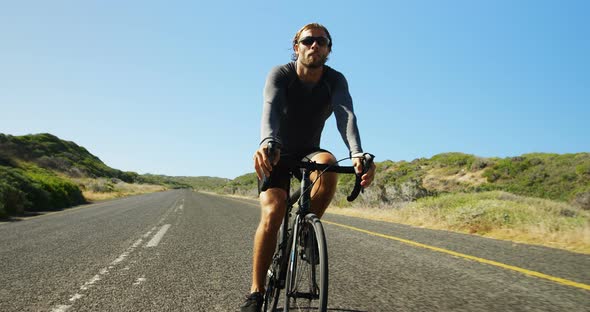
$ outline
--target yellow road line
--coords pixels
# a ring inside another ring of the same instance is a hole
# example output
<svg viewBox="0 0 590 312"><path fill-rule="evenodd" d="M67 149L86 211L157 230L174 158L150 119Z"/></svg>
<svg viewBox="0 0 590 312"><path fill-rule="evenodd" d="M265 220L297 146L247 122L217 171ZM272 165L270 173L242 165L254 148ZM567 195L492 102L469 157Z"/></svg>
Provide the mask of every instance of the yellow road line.
<svg viewBox="0 0 590 312"><path fill-rule="evenodd" d="M590 290L590 285L569 280L545 274L498 262L473 256L433 246L428 245L405 239L366 230L325 220L322 220L322 223L333 225L375 236L398 241L410 245L435 251L448 254L455 256L498 267L509 270L515 271L526 275L548 280L554 282L565 285L583 289Z"/></svg>

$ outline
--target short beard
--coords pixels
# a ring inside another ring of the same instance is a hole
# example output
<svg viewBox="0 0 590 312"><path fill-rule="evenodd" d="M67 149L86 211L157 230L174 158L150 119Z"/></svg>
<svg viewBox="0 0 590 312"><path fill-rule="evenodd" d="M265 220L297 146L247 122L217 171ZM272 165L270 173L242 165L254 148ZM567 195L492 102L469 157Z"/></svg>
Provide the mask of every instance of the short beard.
<svg viewBox="0 0 590 312"><path fill-rule="evenodd" d="M315 61L308 61L305 58L301 59L301 64L306 67L315 69L318 68L322 67L327 61L328 59L328 55L326 55L321 57Z"/></svg>

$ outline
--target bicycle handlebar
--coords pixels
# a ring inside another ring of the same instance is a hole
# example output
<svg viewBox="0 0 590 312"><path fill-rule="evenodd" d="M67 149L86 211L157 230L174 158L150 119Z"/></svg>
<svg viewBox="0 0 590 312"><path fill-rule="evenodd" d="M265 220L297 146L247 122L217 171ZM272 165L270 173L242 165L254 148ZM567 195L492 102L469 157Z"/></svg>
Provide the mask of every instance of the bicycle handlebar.
<svg viewBox="0 0 590 312"><path fill-rule="evenodd" d="M372 165L374 159L374 155L368 153L364 153L363 156L363 169L361 173L356 175L355 185L353 190L351 193L347 198L348 201L351 202L355 200L358 196L360 192L365 190L361 187L362 176L368 172Z"/></svg>
<svg viewBox="0 0 590 312"><path fill-rule="evenodd" d="M353 166L338 166L327 164L320 164L313 162L296 161L287 164L288 167L292 169L297 169L302 168L310 171L333 172L338 173L355 174L356 178L354 187L351 193L346 199L350 202L355 200L363 189L361 185L362 177L371 167L374 159L374 155L367 153L362 154L363 160L363 171L358 174ZM276 152L276 145L272 142L268 142L267 155L272 165ZM268 190L270 180L268 177L264 176L262 181L261 192Z"/></svg>

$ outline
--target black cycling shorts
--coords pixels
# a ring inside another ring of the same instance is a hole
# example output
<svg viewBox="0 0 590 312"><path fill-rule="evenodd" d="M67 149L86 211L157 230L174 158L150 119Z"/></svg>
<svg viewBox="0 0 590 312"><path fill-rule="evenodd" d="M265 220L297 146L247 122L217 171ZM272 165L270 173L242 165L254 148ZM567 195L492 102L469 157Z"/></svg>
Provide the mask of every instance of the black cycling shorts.
<svg viewBox="0 0 590 312"><path fill-rule="evenodd" d="M332 153L328 151L320 148L314 148L316 149L306 150L301 152L281 154L279 161L276 166L272 170L270 175L269 188L280 188L288 192L290 187L290 181L291 173L289 168L284 164L291 163L294 161L309 161L316 155L323 152ZM301 175L300 172L293 172L293 175L299 179L301 179ZM262 180L258 180L258 188L259 194L262 183Z"/></svg>

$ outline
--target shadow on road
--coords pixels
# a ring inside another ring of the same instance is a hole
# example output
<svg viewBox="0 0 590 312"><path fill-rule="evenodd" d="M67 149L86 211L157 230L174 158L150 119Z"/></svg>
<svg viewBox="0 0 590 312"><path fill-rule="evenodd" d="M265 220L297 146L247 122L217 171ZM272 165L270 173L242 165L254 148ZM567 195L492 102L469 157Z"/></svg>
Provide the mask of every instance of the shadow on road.
<svg viewBox="0 0 590 312"><path fill-rule="evenodd" d="M0 223L15 222L23 221L21 220L23 219L13 217L10 217L6 218L0 218Z"/></svg>
<svg viewBox="0 0 590 312"><path fill-rule="evenodd" d="M35 212L26 212L16 215L0 218L0 223L13 222L17 222L22 221L27 219L27 218L40 216L48 213L62 211L65 209L54 209L52 210L43 211Z"/></svg>
<svg viewBox="0 0 590 312"><path fill-rule="evenodd" d="M44 214L41 212L25 212L21 214L20 214L17 216L10 216L2 218L0 218L0 222L18 222L23 220L29 217L33 217L38 216Z"/></svg>

